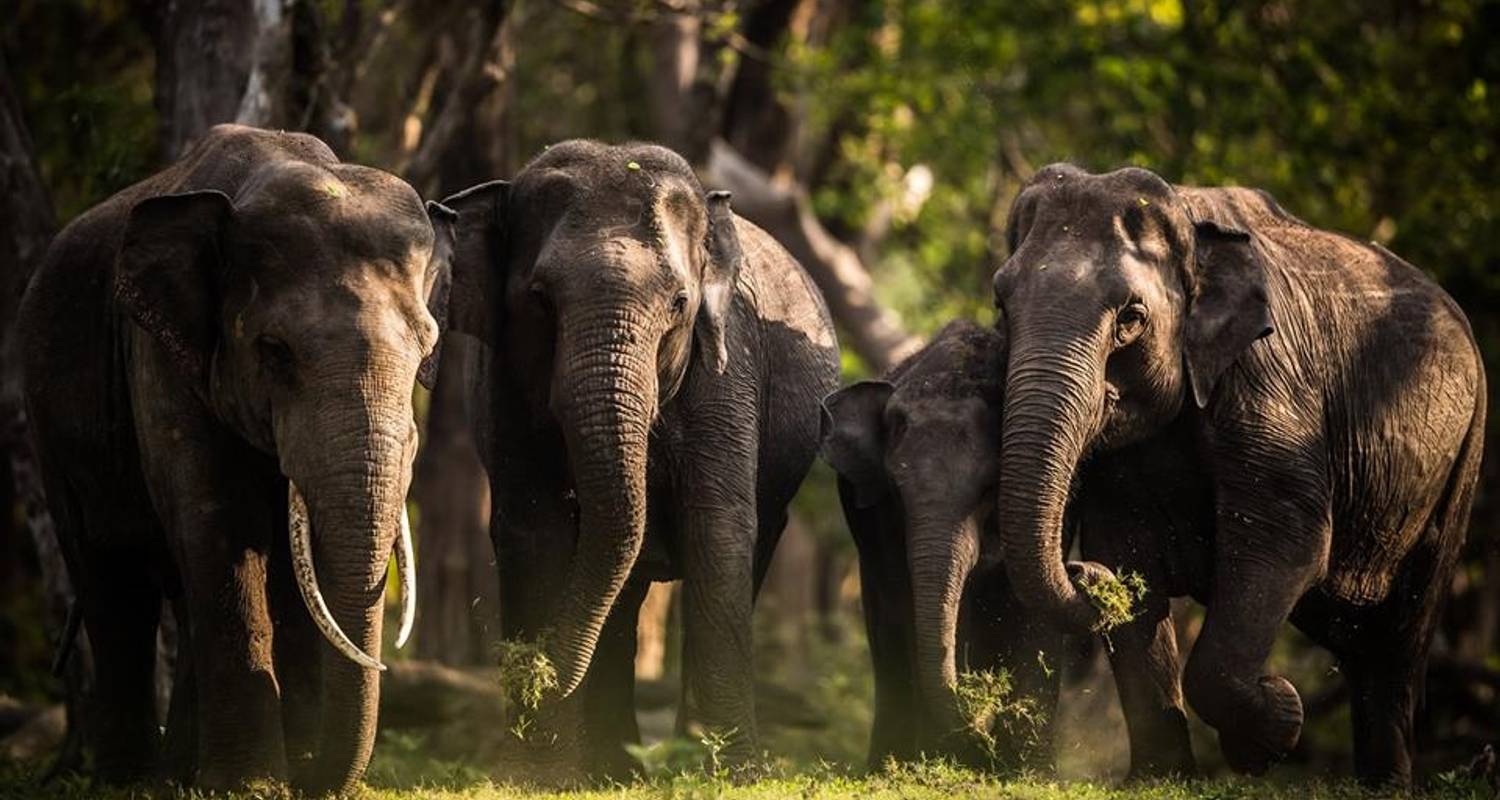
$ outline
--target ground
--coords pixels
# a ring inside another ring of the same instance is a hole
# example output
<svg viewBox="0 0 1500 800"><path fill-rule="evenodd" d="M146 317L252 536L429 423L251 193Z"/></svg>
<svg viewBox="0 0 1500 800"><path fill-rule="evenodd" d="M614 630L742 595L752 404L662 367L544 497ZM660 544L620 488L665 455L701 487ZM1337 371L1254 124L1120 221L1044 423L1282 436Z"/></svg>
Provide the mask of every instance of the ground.
<svg viewBox="0 0 1500 800"><path fill-rule="evenodd" d="M1351 783L1279 783L1248 779L1163 782L1120 787L1084 782L1058 782L1036 779L996 779L941 765L919 765L869 777L848 776L826 768L741 785L700 773L664 776L631 784L577 792L543 792L496 784L459 773L443 778L427 779L421 785L398 788L380 785L384 777L378 768L371 775L374 784L357 796L370 800L499 800L513 798L556 798L564 800L659 798L742 798L749 800L777 798L900 798L906 800L973 798L1003 798L1015 800L1181 800L1196 798L1219 800L1338 800L1386 796L1363 791ZM144 800L157 797L204 797L198 794L148 793L141 790L102 792L81 780L56 782L44 788L38 787L23 773L0 771L0 798L34 798L40 800ZM1414 797L1460 800L1478 800L1495 797L1491 788L1448 775ZM235 794L232 800L279 800L292 796L276 786Z"/></svg>

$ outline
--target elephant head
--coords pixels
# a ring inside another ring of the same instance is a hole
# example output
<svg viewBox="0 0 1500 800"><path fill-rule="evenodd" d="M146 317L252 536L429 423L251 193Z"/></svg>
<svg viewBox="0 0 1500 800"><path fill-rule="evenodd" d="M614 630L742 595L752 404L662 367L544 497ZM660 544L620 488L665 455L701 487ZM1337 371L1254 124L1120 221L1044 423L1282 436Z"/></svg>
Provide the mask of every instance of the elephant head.
<svg viewBox="0 0 1500 800"><path fill-rule="evenodd" d="M323 657L323 729L312 781L319 786L342 788L362 775L374 741L385 573L394 547L403 581L403 641L409 629L415 594L404 500L417 441L411 399L414 380L440 334L429 299L443 303L446 262L433 253L451 241L450 223L439 209L436 227L414 191L394 176L349 164L277 161L258 168L233 196L210 190L148 198L133 206L116 260L116 296L125 312L171 355L185 381L226 428L273 458L288 481L289 535L294 570L309 612L330 643Z"/></svg>
<svg viewBox="0 0 1500 800"><path fill-rule="evenodd" d="M555 420L561 430L578 502L578 538L557 613L546 636L546 653L558 673L557 697L568 697L582 681L608 613L637 559L645 534L647 438L660 408L672 399L690 368L723 374L733 356L726 343L742 253L727 192L704 193L689 165L674 152L652 145L610 146L590 141L569 141L549 148L521 171L512 184L497 182L478 186L443 201L459 213L450 326L506 350L509 379L522 386L534 414Z"/></svg>
<svg viewBox="0 0 1500 800"><path fill-rule="evenodd" d="M949 325L923 349L896 368L886 380L860 381L825 398L821 452L853 488L857 506L868 507L893 500L903 515L913 598L916 651L913 655L919 691L939 740L961 731L964 725L955 704L958 620L965 584L979 560L983 519L991 512L998 469L1007 347L1003 332L960 321Z"/></svg>
<svg viewBox="0 0 1500 800"><path fill-rule="evenodd" d="M1157 175L1134 168L1094 176L1066 164L1040 169L1014 201L1007 226L1011 255L994 275L994 294L1010 343L998 512L1007 570L1019 598L1072 631L1092 629L1098 613L1072 583L1059 553L1063 512L1079 463L1087 454L1141 441L1174 419L1188 400L1206 406L1219 379L1252 343L1270 331L1266 273L1255 242L1246 232L1218 224ZM1098 564L1077 565L1095 577L1109 572Z"/></svg>

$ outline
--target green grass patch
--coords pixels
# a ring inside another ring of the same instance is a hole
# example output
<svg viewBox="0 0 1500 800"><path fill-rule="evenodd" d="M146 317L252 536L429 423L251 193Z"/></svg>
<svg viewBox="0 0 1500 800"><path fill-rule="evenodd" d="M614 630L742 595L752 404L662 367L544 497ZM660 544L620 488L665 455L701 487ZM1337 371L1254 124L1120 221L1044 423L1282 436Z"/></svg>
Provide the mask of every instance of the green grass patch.
<svg viewBox="0 0 1500 800"><path fill-rule="evenodd" d="M686 772L638 782L570 792L536 791L479 779L462 786L436 784L399 788L371 785L354 796L370 800L516 800L538 798L561 800L623 800L719 798L742 800L876 798L880 800L954 800L958 798L1000 798L1004 800L1282 800L1359 800L1390 795L1371 794L1348 782L1295 781L1281 782L1247 778L1156 782L1117 786L1086 782L1064 782L1035 777L1003 779L937 762L892 767L875 775L854 776L832 766L778 775L747 784L703 774ZM64 779L38 787L30 774L14 766L0 768L0 797L45 800L154 800L158 798L209 798L206 793L139 789L99 789L83 778ZM1476 781L1442 775L1427 789L1411 796L1444 800L1478 800L1492 796L1488 787ZM228 800L289 800L293 796L282 786L268 784L232 794L213 796Z"/></svg>

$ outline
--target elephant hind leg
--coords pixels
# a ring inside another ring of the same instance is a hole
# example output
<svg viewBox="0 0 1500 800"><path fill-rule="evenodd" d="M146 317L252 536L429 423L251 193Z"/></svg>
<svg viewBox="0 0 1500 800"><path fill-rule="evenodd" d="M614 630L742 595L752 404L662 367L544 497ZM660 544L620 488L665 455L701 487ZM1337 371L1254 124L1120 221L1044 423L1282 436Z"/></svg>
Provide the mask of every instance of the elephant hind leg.
<svg viewBox="0 0 1500 800"><path fill-rule="evenodd" d="M101 779L109 783L129 783L149 778L155 771L159 748L159 731L155 698L156 636L162 602L160 592L151 579L151 565L136 555L115 553L108 558L91 559L84 578L79 581L79 600L83 605L84 623L94 658L95 686L88 726L96 770Z"/></svg>
<svg viewBox="0 0 1500 800"><path fill-rule="evenodd" d="M1370 614L1362 628L1373 633L1356 654L1345 659L1344 670L1350 690L1356 776L1362 783L1381 788L1408 788L1411 783L1412 761L1415 753L1414 718L1423 690L1426 658L1457 564L1457 546L1434 527L1411 555L1391 589L1387 602Z"/></svg>
<svg viewBox="0 0 1500 800"><path fill-rule="evenodd" d="M1344 665L1350 691L1356 777L1363 783L1376 787L1403 788L1410 786L1414 735L1414 716L1417 687L1420 682L1420 670L1400 659L1398 664L1387 663L1379 656Z"/></svg>

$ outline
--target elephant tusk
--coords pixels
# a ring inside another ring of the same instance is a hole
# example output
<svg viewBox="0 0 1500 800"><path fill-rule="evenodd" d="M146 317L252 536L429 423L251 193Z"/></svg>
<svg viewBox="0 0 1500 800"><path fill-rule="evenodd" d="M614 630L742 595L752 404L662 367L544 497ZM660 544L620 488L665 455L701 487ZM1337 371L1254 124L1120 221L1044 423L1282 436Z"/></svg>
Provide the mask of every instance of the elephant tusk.
<svg viewBox="0 0 1500 800"><path fill-rule="evenodd" d="M413 628L416 610L416 576L414 566L414 550L408 511L403 503L400 521L399 533L394 550L401 595L401 613L399 630L395 644L398 649L403 648L409 638Z"/></svg>
<svg viewBox="0 0 1500 800"><path fill-rule="evenodd" d="M361 666L382 671L386 669L384 665L364 652L347 637L334 619L319 589L313 563L309 518L305 501L295 484L288 481L288 522L291 556L299 592L313 620L328 642L339 652Z"/></svg>

